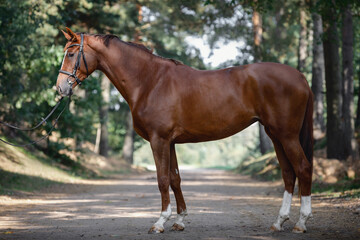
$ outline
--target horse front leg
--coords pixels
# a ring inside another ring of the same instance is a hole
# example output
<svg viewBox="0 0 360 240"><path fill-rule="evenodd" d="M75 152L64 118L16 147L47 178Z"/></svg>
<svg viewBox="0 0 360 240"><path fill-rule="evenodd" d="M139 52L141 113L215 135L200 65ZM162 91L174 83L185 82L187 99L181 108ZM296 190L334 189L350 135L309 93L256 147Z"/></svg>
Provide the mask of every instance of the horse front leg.
<svg viewBox="0 0 360 240"><path fill-rule="evenodd" d="M180 184L181 182L180 174L179 170L176 156L175 145L171 143L170 150L170 185L174 193L176 199L177 209L177 217L175 222L172 227L172 230L177 231L183 231L185 227L184 220L185 216L187 216L187 211L186 206L182 192Z"/></svg>
<svg viewBox="0 0 360 240"><path fill-rule="evenodd" d="M164 224L168 221L172 214L171 209L169 192L170 178L169 169L170 171L170 143L164 139L157 137L155 137L150 140L150 142L156 166L157 174L158 187L160 191L161 195L162 207L160 217L156 223L150 228L149 233L164 233Z"/></svg>

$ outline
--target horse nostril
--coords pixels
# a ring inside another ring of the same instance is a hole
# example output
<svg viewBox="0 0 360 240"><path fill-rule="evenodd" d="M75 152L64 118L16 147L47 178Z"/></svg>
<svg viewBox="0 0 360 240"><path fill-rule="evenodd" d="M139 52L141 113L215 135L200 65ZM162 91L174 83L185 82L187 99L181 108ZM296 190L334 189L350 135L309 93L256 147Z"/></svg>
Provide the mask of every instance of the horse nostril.
<svg viewBox="0 0 360 240"><path fill-rule="evenodd" d="M58 85L58 90L61 95L62 92L60 85L59 87Z"/></svg>

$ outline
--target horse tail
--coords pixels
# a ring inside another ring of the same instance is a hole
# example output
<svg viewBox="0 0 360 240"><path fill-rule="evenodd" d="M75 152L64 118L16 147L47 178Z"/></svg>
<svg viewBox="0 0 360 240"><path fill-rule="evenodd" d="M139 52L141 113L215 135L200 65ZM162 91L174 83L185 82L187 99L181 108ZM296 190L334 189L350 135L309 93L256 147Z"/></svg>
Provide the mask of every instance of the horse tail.
<svg viewBox="0 0 360 240"><path fill-rule="evenodd" d="M300 143L302 147L306 157L310 164L313 165L313 146L314 142L313 137L313 95L310 89L310 92L306 108L306 110L302 126L299 137L300 139Z"/></svg>
<svg viewBox="0 0 360 240"><path fill-rule="evenodd" d="M311 91L312 90L309 90L310 92L307 104L304 118L302 127L300 133L299 137L300 143L307 159L309 162L311 166L311 174L312 176L313 168L313 146L314 142L313 137L313 95ZM301 192L301 188L300 181L298 181L299 191L298 193L300 198Z"/></svg>

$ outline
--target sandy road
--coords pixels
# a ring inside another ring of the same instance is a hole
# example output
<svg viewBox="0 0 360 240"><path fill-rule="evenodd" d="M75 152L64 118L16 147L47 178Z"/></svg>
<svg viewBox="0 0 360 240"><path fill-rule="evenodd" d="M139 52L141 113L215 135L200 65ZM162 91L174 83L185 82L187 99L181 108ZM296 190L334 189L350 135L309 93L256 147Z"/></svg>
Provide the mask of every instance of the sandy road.
<svg viewBox="0 0 360 240"><path fill-rule="evenodd" d="M298 218L299 206L298 198L294 198L290 219L285 225L285 232L271 233L269 228L276 217L282 200L282 183L259 182L244 176L235 175L227 172L215 170L188 170L181 172L183 180L182 187L188 209L189 216L185 220L186 227L184 232L170 232L176 213L175 201L172 194L172 204L173 216L165 226L165 233L157 235L150 235L146 233L159 216L160 196L157 187L155 173L127 176L112 180L102 180L88 181L78 187L71 193L65 188L66 194L56 193L36 196L28 199L11 199L7 197L0 197L0 239L360 239L360 215L355 213L349 206L360 206L359 200L330 200L318 196L313 198L313 209L314 219L308 222L308 232L304 234L294 234L290 232Z"/></svg>

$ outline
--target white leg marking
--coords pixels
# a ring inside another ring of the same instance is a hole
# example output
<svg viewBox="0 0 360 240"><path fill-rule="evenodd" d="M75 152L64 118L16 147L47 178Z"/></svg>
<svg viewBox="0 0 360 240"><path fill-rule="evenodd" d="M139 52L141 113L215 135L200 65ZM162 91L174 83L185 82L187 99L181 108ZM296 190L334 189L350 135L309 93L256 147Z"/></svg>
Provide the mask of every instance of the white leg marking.
<svg viewBox="0 0 360 240"><path fill-rule="evenodd" d="M185 228L185 225L183 221L184 221L185 216L189 215L187 214L187 210L184 211L179 214L177 214L177 218L176 219L175 224L177 224L183 228Z"/></svg>
<svg viewBox="0 0 360 240"><path fill-rule="evenodd" d="M312 218L311 201L311 196L302 196L301 199L301 204L299 221L296 224L293 230L293 232L306 232L306 223L308 219Z"/></svg>
<svg viewBox="0 0 360 240"><path fill-rule="evenodd" d="M172 213L171 208L171 204L169 204L166 211L161 212L160 217L157 222L153 225L153 231L157 233L163 232L164 230L164 226L165 222L167 222L171 216Z"/></svg>
<svg viewBox="0 0 360 240"><path fill-rule="evenodd" d="M292 198L292 194L285 191L283 196L283 200L282 205L280 209L279 214L275 222L272 226L272 229L276 231L282 231L283 229L283 223L287 220L289 219L290 210L291 206Z"/></svg>

